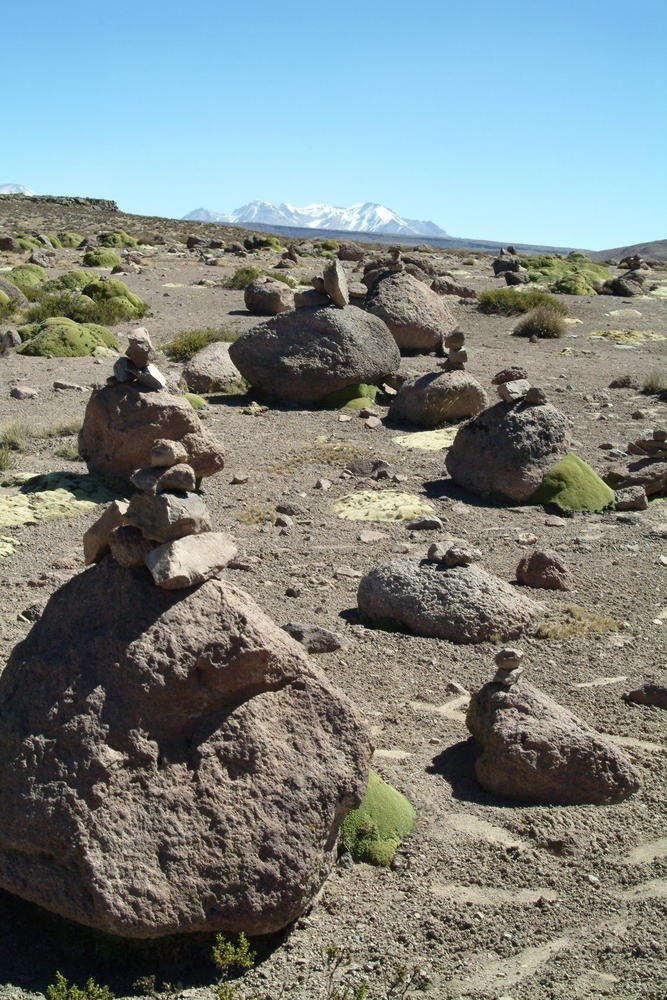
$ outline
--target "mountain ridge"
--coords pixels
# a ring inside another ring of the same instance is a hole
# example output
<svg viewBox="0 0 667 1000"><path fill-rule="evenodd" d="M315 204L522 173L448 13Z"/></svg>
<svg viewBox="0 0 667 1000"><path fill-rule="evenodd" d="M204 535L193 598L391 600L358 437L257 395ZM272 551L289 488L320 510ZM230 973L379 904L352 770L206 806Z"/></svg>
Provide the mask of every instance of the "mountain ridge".
<svg viewBox="0 0 667 1000"><path fill-rule="evenodd" d="M444 237L448 235L445 230L429 220L416 220L404 218L385 206L371 202L360 203L347 207L339 207L315 203L300 208L284 202L279 205L260 200L254 200L228 213L215 212L204 208L195 209L182 218L186 221L201 221L225 224L248 225L256 224L281 226L290 228L393 234L400 236L421 236Z"/></svg>

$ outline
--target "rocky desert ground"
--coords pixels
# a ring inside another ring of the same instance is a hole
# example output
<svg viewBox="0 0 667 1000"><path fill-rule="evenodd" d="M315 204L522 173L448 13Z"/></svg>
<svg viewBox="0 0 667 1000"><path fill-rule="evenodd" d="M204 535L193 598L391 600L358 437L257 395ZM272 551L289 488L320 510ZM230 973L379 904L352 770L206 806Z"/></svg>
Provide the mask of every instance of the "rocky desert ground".
<svg viewBox="0 0 667 1000"><path fill-rule="evenodd" d="M372 767L411 801L416 823L387 868L355 862L344 852L311 907L283 933L254 941L257 961L230 986L249 1000L422 996L487 1000L660 1000L667 989L667 840L665 836L665 712L659 706L628 703L622 696L648 682L665 683L667 508L659 489L643 509L557 515L541 506L503 502L466 492L449 477L444 460L451 442L389 417L392 386L362 411L278 402L239 385L232 392L207 394L197 416L225 453L224 470L203 480L202 493L215 529L233 535L239 554L220 576L246 591L277 626L299 621L330 630L341 638L340 649L311 655L321 671L365 713L375 748ZM483 568L541 605L539 616L512 644L524 653L525 678L620 749L640 773L640 790L616 804L535 804L486 792L474 777L478 747L464 722L470 696L494 677L498 640L461 644L372 624L358 611L357 590L364 573L393 559L425 558L430 545L453 539L479 550ZM564 336L533 340L511 334L520 317L483 313L477 298L443 294L457 328L465 333L466 369L496 403L495 373L518 366L570 423L573 450L603 478L613 464L628 464L628 445L667 427L664 379L667 330L667 269L656 265L634 295L555 295L568 311ZM39 619L50 596L84 569L82 537L114 494L94 485L77 453L77 435L91 391L107 382L117 356L106 349L86 357L38 357L9 351L0 358L0 427L6 447L0 490L1 663ZM22 234L74 231L95 246L101 232L123 230L147 242L115 250L122 261L116 276L149 307L144 317L110 326L123 353L133 327L145 326L158 352L155 365L176 386L183 368L161 351L184 331L214 329L230 340L267 320L246 310L243 289L225 287L241 266L288 276L297 287L309 286L337 256L336 245L300 239L286 267L283 247L243 248L249 233L211 225L125 216L109 206L0 198L0 233L15 240ZM9 893L0 893L0 996L17 1000L41 994L60 973L81 986L91 977L120 997L162 993L212 999L218 981L208 938L123 943L60 919ZM403 254L472 293L505 287L505 273L494 274L491 257L407 247ZM360 491L410 494L420 511L440 520L427 531L409 520L350 520L338 515L337 502ZM0 241L0 279L35 255L51 279L83 266L84 247L22 247ZM568 566L574 583L566 592L517 585L517 564L535 548L556 552ZM441 370L442 352L403 352L399 371L411 377ZM351 289L358 289L365 264L387 250L365 244L360 261L341 261ZM40 496L64 488L61 513L30 499L29 474L37 477ZM390 478L373 479L376 462L388 463ZM0 330L20 325L24 312L3 319ZM88 269L92 277L108 277L111 269ZM610 278L625 273L612 264Z"/></svg>

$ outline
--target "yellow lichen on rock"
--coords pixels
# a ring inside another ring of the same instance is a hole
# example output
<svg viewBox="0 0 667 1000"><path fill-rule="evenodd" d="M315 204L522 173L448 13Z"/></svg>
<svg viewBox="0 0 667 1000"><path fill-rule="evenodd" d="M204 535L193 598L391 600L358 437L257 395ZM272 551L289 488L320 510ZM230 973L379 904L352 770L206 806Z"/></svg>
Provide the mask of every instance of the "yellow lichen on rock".
<svg viewBox="0 0 667 1000"><path fill-rule="evenodd" d="M75 517L88 513L101 503L108 503L115 495L90 476L61 473L50 473L36 476L14 475L8 485L21 487L17 492L0 495L0 529L36 523L54 519Z"/></svg>
<svg viewBox="0 0 667 1000"><path fill-rule="evenodd" d="M453 425L433 430L413 432L394 437L392 441L402 447L409 449L415 449L435 452L447 448L452 445L458 431L458 426Z"/></svg>
<svg viewBox="0 0 667 1000"><path fill-rule="evenodd" d="M606 339L618 344L637 346L647 342L653 342L665 340L665 336L653 331L612 329L604 331L595 331L590 334L591 339Z"/></svg>
<svg viewBox="0 0 667 1000"><path fill-rule="evenodd" d="M335 503L333 509L340 518L350 520L389 521L409 521L419 516L435 513L433 506L417 495L389 490L380 492L369 490L361 490L342 498Z"/></svg>

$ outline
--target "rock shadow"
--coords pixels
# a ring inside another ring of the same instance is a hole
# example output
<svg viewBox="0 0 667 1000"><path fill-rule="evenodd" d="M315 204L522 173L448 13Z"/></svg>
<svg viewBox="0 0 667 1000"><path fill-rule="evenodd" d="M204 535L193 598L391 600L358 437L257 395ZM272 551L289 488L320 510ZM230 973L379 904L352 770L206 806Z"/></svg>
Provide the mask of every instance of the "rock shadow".
<svg viewBox="0 0 667 1000"><path fill-rule="evenodd" d="M475 777L475 764L482 751L482 747L472 736L446 748L432 759L432 764L426 769L427 773L443 777L451 786L453 798L481 805L503 808L523 807L536 804L525 801L504 798L485 791Z"/></svg>

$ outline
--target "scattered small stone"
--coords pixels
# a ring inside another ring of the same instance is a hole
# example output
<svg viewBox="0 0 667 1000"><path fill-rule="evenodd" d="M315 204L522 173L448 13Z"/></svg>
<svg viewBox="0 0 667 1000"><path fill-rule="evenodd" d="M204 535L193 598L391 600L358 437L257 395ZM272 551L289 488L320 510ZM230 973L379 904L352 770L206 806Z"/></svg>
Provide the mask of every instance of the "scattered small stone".
<svg viewBox="0 0 667 1000"><path fill-rule="evenodd" d="M408 530L441 530L443 527L443 523L441 519L434 515L421 515L408 522L406 526Z"/></svg>
<svg viewBox="0 0 667 1000"><path fill-rule="evenodd" d="M567 527L567 520L557 515L551 515L546 518L544 524L549 527Z"/></svg>
<svg viewBox="0 0 667 1000"><path fill-rule="evenodd" d="M517 536L515 540L519 545L524 546L531 546L536 544L538 540L537 536L532 532L528 531L522 533Z"/></svg>
<svg viewBox="0 0 667 1000"><path fill-rule="evenodd" d="M542 388L531 386L525 396L525 403L532 405L545 405L548 401L546 394Z"/></svg>
<svg viewBox="0 0 667 1000"><path fill-rule="evenodd" d="M274 526L289 529L293 528L294 522L291 516L287 514L283 514L279 513L274 521Z"/></svg>
<svg viewBox="0 0 667 1000"><path fill-rule="evenodd" d="M282 628L304 647L308 653L313 654L331 652L343 648L345 642L338 634L328 629L319 626L297 622L288 622Z"/></svg>
<svg viewBox="0 0 667 1000"><path fill-rule="evenodd" d="M359 541L365 544L370 544L384 540L389 537L387 533L380 531L369 530L367 531L361 531L358 537Z"/></svg>
<svg viewBox="0 0 667 1000"><path fill-rule="evenodd" d="M615 495L617 511L638 511L645 510L650 506L644 486L629 486L624 488L617 490Z"/></svg>
<svg viewBox="0 0 667 1000"><path fill-rule="evenodd" d="M83 392L87 391L87 387L70 382L59 380L55 380L53 383L54 390L59 391L74 391Z"/></svg>
<svg viewBox="0 0 667 1000"><path fill-rule="evenodd" d="M242 485L248 482L250 476L246 473L235 473L230 481L231 485Z"/></svg>
<svg viewBox="0 0 667 1000"><path fill-rule="evenodd" d="M377 416L370 416L365 419L364 424L366 428L371 429L376 429L382 425L381 419Z"/></svg>
<svg viewBox="0 0 667 1000"><path fill-rule="evenodd" d="M37 388L29 386L15 386L10 391L10 397L19 400L29 400L38 398L41 392Z"/></svg>
<svg viewBox="0 0 667 1000"><path fill-rule="evenodd" d="M359 579L363 576L362 572L348 566L339 566L334 568L334 577L337 579Z"/></svg>
<svg viewBox="0 0 667 1000"><path fill-rule="evenodd" d="M498 394L501 400L508 402L517 402L523 399L531 387L529 382L523 379L499 383L498 388Z"/></svg>
<svg viewBox="0 0 667 1000"><path fill-rule="evenodd" d="M329 490L332 486L332 482L328 479L324 478L319 478L315 484L315 488L320 490L325 491Z"/></svg>
<svg viewBox="0 0 667 1000"><path fill-rule="evenodd" d="M462 566L467 566L482 559L482 552L478 549L459 542L448 544L433 543L428 549L427 558L430 562L445 565L449 567Z"/></svg>
<svg viewBox="0 0 667 1000"><path fill-rule="evenodd" d="M145 368L155 358L155 352L147 330L144 328L135 328L129 335L129 345L125 355L140 369Z"/></svg>

